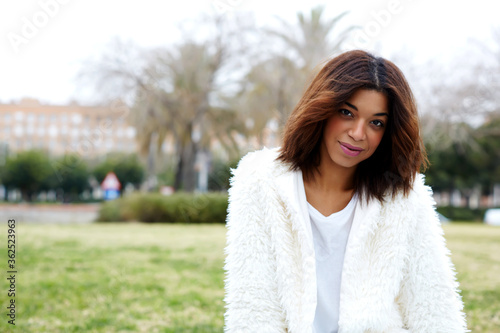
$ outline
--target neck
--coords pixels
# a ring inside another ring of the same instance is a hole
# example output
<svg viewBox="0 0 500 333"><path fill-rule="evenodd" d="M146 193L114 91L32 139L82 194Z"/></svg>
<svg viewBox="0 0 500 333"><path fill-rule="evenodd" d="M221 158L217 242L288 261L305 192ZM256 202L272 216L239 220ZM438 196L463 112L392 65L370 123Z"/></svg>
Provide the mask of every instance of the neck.
<svg viewBox="0 0 500 333"><path fill-rule="evenodd" d="M313 172L308 182L312 186L324 193L327 193L352 191L354 187L354 175L357 168L346 168L335 165L327 165L322 161L319 166L317 171Z"/></svg>

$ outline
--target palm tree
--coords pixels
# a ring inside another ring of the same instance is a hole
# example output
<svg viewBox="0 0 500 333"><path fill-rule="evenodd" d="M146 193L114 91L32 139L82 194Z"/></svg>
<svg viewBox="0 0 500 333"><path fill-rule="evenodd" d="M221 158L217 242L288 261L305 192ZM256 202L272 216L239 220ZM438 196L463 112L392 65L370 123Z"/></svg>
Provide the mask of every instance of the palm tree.
<svg viewBox="0 0 500 333"><path fill-rule="evenodd" d="M276 119L282 129L290 111L296 103L303 88L303 79L300 75L300 71L295 62L286 57L277 55L271 58L262 60L254 65L245 77L242 89L237 97L237 107L241 114L247 119L246 124L246 134L250 137L257 137L258 145L262 147L264 143L263 133L270 120Z"/></svg>
<svg viewBox="0 0 500 333"><path fill-rule="evenodd" d="M321 5L311 9L309 17L300 11L297 14L298 25L293 25L278 17L283 29L275 30L266 30L269 34L278 38L283 42L286 48L286 54L292 51L301 68L307 72L309 72L316 67L326 59L339 51L342 44L348 36L354 27L350 27L339 32L336 32L337 25L348 12L344 12L333 18L329 19L324 19L324 6ZM334 31L335 35L332 38Z"/></svg>
<svg viewBox="0 0 500 333"><path fill-rule="evenodd" d="M282 43L281 49L277 51L271 51L266 58L257 60L245 77L238 98L238 109L250 119L251 128L248 135L256 135L259 139L259 145L263 145L262 132L271 119L276 119L278 123L278 132L281 133L289 114L302 94L308 79L312 77L323 61L340 50L341 45L353 28L348 28L342 31L336 32L338 23L347 13L345 12L331 19L324 19L324 6L319 6L310 10L310 16L300 12L297 15L298 24L291 24L280 18L277 18L281 24L281 28L276 30L266 29L267 36ZM273 45L277 43L268 43Z"/></svg>

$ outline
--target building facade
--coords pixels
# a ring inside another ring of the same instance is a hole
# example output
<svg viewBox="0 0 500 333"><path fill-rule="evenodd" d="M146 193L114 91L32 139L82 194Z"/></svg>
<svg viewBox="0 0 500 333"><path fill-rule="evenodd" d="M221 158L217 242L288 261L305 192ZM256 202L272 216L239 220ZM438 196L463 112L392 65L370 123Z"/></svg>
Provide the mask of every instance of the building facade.
<svg viewBox="0 0 500 333"><path fill-rule="evenodd" d="M35 99L24 98L18 103L0 104L0 142L9 152L14 152L36 148L46 150L50 155L57 156L67 153L75 153L90 157L94 157L113 151L129 153L137 152L136 133L135 128L127 124L128 109L125 104L119 102L113 103L108 106L82 106L75 103L68 105L50 105L42 104Z"/></svg>

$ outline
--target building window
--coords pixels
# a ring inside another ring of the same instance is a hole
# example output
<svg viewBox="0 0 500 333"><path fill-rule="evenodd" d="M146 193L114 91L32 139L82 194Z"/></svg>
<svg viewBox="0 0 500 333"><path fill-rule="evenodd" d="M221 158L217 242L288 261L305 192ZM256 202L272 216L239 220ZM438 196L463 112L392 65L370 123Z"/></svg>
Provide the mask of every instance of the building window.
<svg viewBox="0 0 500 333"><path fill-rule="evenodd" d="M82 121L82 116L79 114L73 114L71 118L73 124L80 124Z"/></svg>
<svg viewBox="0 0 500 333"><path fill-rule="evenodd" d="M49 134L51 137L55 137L58 136L58 132L59 132L56 126L55 125L51 125L49 128Z"/></svg>
<svg viewBox="0 0 500 333"><path fill-rule="evenodd" d="M19 137L24 135L24 128L20 125L16 125L14 128L14 135Z"/></svg>
<svg viewBox="0 0 500 333"><path fill-rule="evenodd" d="M33 123L35 120L35 115L32 113L28 113L27 117L27 121L31 123Z"/></svg>
<svg viewBox="0 0 500 333"><path fill-rule="evenodd" d="M38 122L40 123L44 123L45 121L45 115L43 114L39 114L38 117Z"/></svg>
<svg viewBox="0 0 500 333"><path fill-rule="evenodd" d="M4 120L5 122L9 122L11 119L11 114L9 113L5 113L4 116Z"/></svg>
<svg viewBox="0 0 500 333"><path fill-rule="evenodd" d="M15 121L23 121L24 119L24 113L21 111L16 111L15 114Z"/></svg>
<svg viewBox="0 0 500 333"><path fill-rule="evenodd" d="M104 136L103 138L103 134L99 129L95 129L90 133L89 140L95 145L99 145L103 142Z"/></svg>

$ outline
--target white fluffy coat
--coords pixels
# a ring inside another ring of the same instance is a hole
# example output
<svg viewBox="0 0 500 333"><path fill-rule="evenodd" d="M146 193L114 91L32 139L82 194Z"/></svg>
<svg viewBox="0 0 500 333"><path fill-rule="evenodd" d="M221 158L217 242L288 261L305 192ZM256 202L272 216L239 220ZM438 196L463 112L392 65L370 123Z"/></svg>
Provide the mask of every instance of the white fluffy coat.
<svg viewBox="0 0 500 333"><path fill-rule="evenodd" d="M367 205L359 199L347 245L342 276L339 318L339 333L425 332L456 333L467 332L463 307L454 270L435 209L430 188L424 185L423 177L419 175L408 198L398 194L395 199L388 197L384 204L374 199ZM232 174L227 223L225 332L280 332L303 333L311 332L316 305L315 257L311 230L307 209L300 205L295 185L297 177L302 176L300 171L291 172L288 165L274 161L278 154L277 149L265 149L246 155Z"/></svg>

